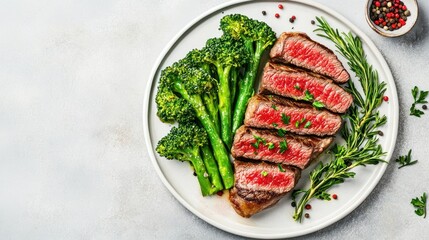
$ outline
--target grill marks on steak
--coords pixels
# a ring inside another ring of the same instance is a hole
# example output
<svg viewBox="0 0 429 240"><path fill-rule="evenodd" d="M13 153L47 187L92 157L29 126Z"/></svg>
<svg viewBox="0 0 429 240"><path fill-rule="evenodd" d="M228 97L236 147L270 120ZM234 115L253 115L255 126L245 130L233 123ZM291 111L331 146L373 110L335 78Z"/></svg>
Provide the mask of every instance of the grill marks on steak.
<svg viewBox="0 0 429 240"><path fill-rule="evenodd" d="M275 131L257 129L253 129L248 127L242 126L236 132L233 145L231 151L232 156L235 158L243 158L268 161L269 162L290 165L303 169L307 167L311 161L313 159L319 155L333 141L333 137L325 138L312 137L308 138L292 134L287 134L282 137L278 136ZM287 148L282 150L280 146L281 142L287 143ZM262 139L263 142L259 142L256 148L255 143L261 141L257 139ZM272 149L269 148L269 144L273 145Z"/></svg>
<svg viewBox="0 0 429 240"><path fill-rule="evenodd" d="M274 96L270 96L254 95L249 101L245 116L244 124L247 126L269 129L283 129L298 134L308 134L320 136L333 135L340 129L342 122L341 117L338 115L325 110L317 110L308 104L294 101L280 97ZM311 122L311 125L307 128L305 128L305 122L296 127L295 123L304 119ZM287 117L289 117L289 122L287 125L282 119L282 114ZM275 104L275 110L273 107Z"/></svg>
<svg viewBox="0 0 429 240"><path fill-rule="evenodd" d="M300 176L300 171L293 167L283 166L284 172L280 171L278 166L262 162L256 163L242 161L237 159L234 161L235 173L235 184L233 188L230 192L230 201L233 207L238 214L244 217L249 217L277 203L281 197L291 190L296 184Z"/></svg>
<svg viewBox="0 0 429 240"><path fill-rule="evenodd" d="M308 72L300 69L268 62L265 67L260 88L260 93L272 93L298 100L317 101L324 104L325 108L338 113L344 113L350 106L353 101L352 95L328 79L319 75ZM307 90L315 99L307 99L306 94Z"/></svg>
<svg viewBox="0 0 429 240"><path fill-rule="evenodd" d="M278 61L308 69L316 73L330 77L337 83L343 83L347 82L350 76L336 56L332 51L323 45L314 41L308 37L308 35L304 33L287 33L285 32L279 37L270 52L270 57Z"/></svg>

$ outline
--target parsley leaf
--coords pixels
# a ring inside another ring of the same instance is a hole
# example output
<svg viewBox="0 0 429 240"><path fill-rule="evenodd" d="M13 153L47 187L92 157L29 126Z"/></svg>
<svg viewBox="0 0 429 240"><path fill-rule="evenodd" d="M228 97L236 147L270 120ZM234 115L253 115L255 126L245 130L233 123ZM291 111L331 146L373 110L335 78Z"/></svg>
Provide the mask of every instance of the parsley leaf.
<svg viewBox="0 0 429 240"><path fill-rule="evenodd" d="M426 212L427 196L425 192L424 192L422 196L420 198L418 197L414 198L411 200L411 204L416 208L415 213L419 216L423 216L424 219L426 216Z"/></svg>
<svg viewBox="0 0 429 240"><path fill-rule="evenodd" d="M272 123L273 126L276 127L279 125L276 123Z"/></svg>
<svg viewBox="0 0 429 240"><path fill-rule="evenodd" d="M416 104L422 104L429 103L425 100L429 93L429 91L420 91L420 90L416 85L411 91L414 101L410 109L410 115L413 116L422 117L420 116L424 114L424 112L418 109L416 109Z"/></svg>
<svg viewBox="0 0 429 240"><path fill-rule="evenodd" d="M260 148L259 147L259 144L262 143L265 145L266 145L266 140L259 136L255 135L252 136L256 139L256 142L250 144L256 149Z"/></svg>
<svg viewBox="0 0 429 240"><path fill-rule="evenodd" d="M304 100L309 101L313 100L314 98L314 96L307 90L305 90L305 95Z"/></svg>
<svg viewBox="0 0 429 240"><path fill-rule="evenodd" d="M271 150L275 148L275 144L271 142L270 141L267 145L268 149Z"/></svg>
<svg viewBox="0 0 429 240"><path fill-rule="evenodd" d="M288 116L283 113L281 115L282 122L287 125L288 123L289 125L290 120L290 116Z"/></svg>
<svg viewBox="0 0 429 240"><path fill-rule="evenodd" d="M280 172L285 172L285 171L280 163L279 162L278 167Z"/></svg>
<svg viewBox="0 0 429 240"><path fill-rule="evenodd" d="M280 137L284 137L286 133L286 130L280 128L279 130L278 128L278 134Z"/></svg>
<svg viewBox="0 0 429 240"><path fill-rule="evenodd" d="M295 85L294 88L297 90L301 90L300 86L299 85Z"/></svg>
<svg viewBox="0 0 429 240"><path fill-rule="evenodd" d="M315 108L319 109L324 107L326 106L322 103L318 101L314 101L312 104Z"/></svg>
<svg viewBox="0 0 429 240"><path fill-rule="evenodd" d="M397 162L402 166L397 167L399 168L397 169L399 169L406 166L412 165L416 163L417 163L418 160L411 161L411 156L412 150L410 149L407 155L402 156L398 156L400 157L394 161Z"/></svg>
<svg viewBox="0 0 429 240"><path fill-rule="evenodd" d="M265 177L268 175L268 171L267 173L265 170L261 172L261 174L264 178Z"/></svg>
<svg viewBox="0 0 429 240"><path fill-rule="evenodd" d="M309 128L311 125L311 121L307 121L304 127L305 128Z"/></svg>
<svg viewBox="0 0 429 240"><path fill-rule="evenodd" d="M280 151L279 151L281 154L285 152L288 148L288 144L287 144L286 140L284 140L279 143L280 149Z"/></svg>
<svg viewBox="0 0 429 240"><path fill-rule="evenodd" d="M271 104L273 105L271 107L275 110L277 110L277 108L275 104Z"/></svg>

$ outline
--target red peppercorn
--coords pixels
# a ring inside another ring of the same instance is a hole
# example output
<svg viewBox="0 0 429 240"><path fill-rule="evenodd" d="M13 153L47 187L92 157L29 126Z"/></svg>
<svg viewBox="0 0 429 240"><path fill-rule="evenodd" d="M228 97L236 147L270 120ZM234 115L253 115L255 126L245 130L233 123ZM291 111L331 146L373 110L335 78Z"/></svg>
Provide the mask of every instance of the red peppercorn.
<svg viewBox="0 0 429 240"><path fill-rule="evenodd" d="M394 29L396 29L397 25L396 27L396 24L392 24L391 27Z"/></svg>
<svg viewBox="0 0 429 240"><path fill-rule="evenodd" d="M275 16L277 18L281 17L280 16L280 14L276 13Z"/></svg>
<svg viewBox="0 0 429 240"><path fill-rule="evenodd" d="M375 3L376 7L380 7L381 5L379 1L376 1Z"/></svg>
<svg viewBox="0 0 429 240"><path fill-rule="evenodd" d="M387 96L383 96L383 100L387 102L389 99L389 97Z"/></svg>
<svg viewBox="0 0 429 240"><path fill-rule="evenodd" d="M217 192L218 197L219 196L222 196L223 195L223 191L221 190Z"/></svg>
<svg viewBox="0 0 429 240"><path fill-rule="evenodd" d="M333 194L332 197L332 198L336 200L338 198L337 194Z"/></svg>
<svg viewBox="0 0 429 240"><path fill-rule="evenodd" d="M296 18L296 16L294 15L291 17L294 21Z"/></svg>
<svg viewBox="0 0 429 240"><path fill-rule="evenodd" d="M283 9L283 5L281 4L279 4L278 7L279 9Z"/></svg>
<svg viewBox="0 0 429 240"><path fill-rule="evenodd" d="M376 20L373 22L377 25L379 25L379 21L377 20Z"/></svg>
<svg viewBox="0 0 429 240"><path fill-rule="evenodd" d="M394 17L398 19L400 16L397 12L395 15L396 16Z"/></svg>
<svg viewBox="0 0 429 240"><path fill-rule="evenodd" d="M310 210L311 209L311 205L310 204L306 204L305 207L305 209Z"/></svg>
<svg viewBox="0 0 429 240"><path fill-rule="evenodd" d="M402 7L403 12L404 11L408 10L407 9L407 8L404 4Z"/></svg>

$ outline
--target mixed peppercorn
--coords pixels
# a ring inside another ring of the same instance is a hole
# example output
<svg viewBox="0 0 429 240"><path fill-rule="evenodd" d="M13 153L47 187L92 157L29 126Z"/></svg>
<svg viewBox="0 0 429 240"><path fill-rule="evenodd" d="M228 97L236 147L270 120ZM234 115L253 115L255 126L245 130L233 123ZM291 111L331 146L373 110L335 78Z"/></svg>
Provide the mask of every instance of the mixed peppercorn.
<svg viewBox="0 0 429 240"><path fill-rule="evenodd" d="M411 15L410 11L408 10L406 6L402 1L398 0L378 0L372 2L370 9L370 18L374 24L387 31L393 31L401 28L406 25L407 18Z"/></svg>

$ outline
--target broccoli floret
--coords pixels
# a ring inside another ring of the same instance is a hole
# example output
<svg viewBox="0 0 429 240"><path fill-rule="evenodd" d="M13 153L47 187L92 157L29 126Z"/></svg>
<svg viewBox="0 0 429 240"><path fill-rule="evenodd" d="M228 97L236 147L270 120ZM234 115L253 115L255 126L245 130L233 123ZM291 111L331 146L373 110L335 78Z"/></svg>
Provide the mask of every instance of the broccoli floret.
<svg viewBox="0 0 429 240"><path fill-rule="evenodd" d="M160 91L156 94L174 94L180 99L185 101L189 105L183 104L172 108L173 114L172 119L176 116L183 118L175 120L180 121L184 119L183 114L179 111L180 107L184 107L188 106L192 110L194 115L199 121L206 131L208 135L214 154L219 166L219 170L225 187L230 189L233 185L233 173L231 164L228 153L211 118L206 109L203 103L203 98L204 94L215 92L217 83L215 79L210 76L207 72L200 68L192 67L185 58L164 69L161 74L159 86ZM168 103L162 103L162 105L158 105L158 111L160 111L160 107L165 107ZM161 113L165 114L169 111L165 110ZM178 103L183 103L180 101L175 101ZM162 115L160 112L158 115Z"/></svg>
<svg viewBox="0 0 429 240"><path fill-rule="evenodd" d="M230 147L232 143L232 131L231 127L232 117L232 101L231 90L236 88L236 82L235 84L238 69L249 61L249 55L242 43L241 40L237 40L227 35L225 35L219 38L212 38L207 41L205 46L201 51L203 55L203 61L211 64L216 67L219 84L218 96L219 104L220 122L221 136L226 145Z"/></svg>
<svg viewBox="0 0 429 240"><path fill-rule="evenodd" d="M254 84L259 66L260 60L265 50L275 42L276 36L273 30L266 23L252 19L240 14L232 14L223 17L220 23L220 27L225 34L235 39L243 41L245 47L251 58L247 67L244 78L240 81L240 89L238 93L233 114L232 131L234 133L242 123L248 100L254 94Z"/></svg>
<svg viewBox="0 0 429 240"><path fill-rule="evenodd" d="M192 165L197 176L203 196L212 195L223 188L218 171L215 160L213 159L206 165L200 153L200 149L208 149L208 137L206 131L193 123L188 123L186 124L181 124L177 127L173 127L168 135L162 138L158 143L156 150L159 154L159 155L171 160L174 159L182 161L189 161ZM205 156L204 152L202 156ZM214 166L209 164L215 164Z"/></svg>

